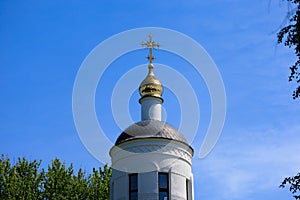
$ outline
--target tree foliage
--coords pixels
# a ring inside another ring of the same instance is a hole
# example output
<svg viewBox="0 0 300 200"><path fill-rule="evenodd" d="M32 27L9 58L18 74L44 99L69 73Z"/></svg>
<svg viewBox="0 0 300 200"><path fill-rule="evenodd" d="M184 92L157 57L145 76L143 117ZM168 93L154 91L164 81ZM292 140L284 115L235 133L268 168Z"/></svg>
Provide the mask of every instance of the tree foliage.
<svg viewBox="0 0 300 200"><path fill-rule="evenodd" d="M299 195L300 189L300 174L299 172L296 176L292 177L288 177L284 179L280 186L281 188L285 188L286 185L290 185L289 188L289 189L292 193L295 199L299 199L300 200L300 193Z"/></svg>
<svg viewBox="0 0 300 200"><path fill-rule="evenodd" d="M102 168L94 169L91 174L87 175L85 171L80 168L76 174L74 171L73 165L67 166L58 159L54 159L51 164L49 164L47 170L40 168L41 162L36 160L30 162L23 158L19 158L15 164L12 164L9 158L2 155L0 159L0 199L11 200L19 199L22 200L80 200L84 199L89 200L105 200L109 199L109 184L112 171L111 168L106 165Z"/></svg>
<svg viewBox="0 0 300 200"><path fill-rule="evenodd" d="M300 94L300 69L299 71L300 63L300 0L285 0L291 5L292 9L289 10L287 14L289 22L288 25L282 28L277 35L278 43L282 43L286 46L293 49L297 59L294 64L290 67L291 73L289 77L289 81L295 81L297 84L296 88L293 93L293 99L299 98ZM284 179L280 186L281 188L285 188L289 184L289 189L292 193L295 199L300 199L300 194L296 194L300 192L300 172L296 176L292 177L288 177Z"/></svg>
<svg viewBox="0 0 300 200"><path fill-rule="evenodd" d="M111 168L106 165L102 168L104 169L100 168L98 170L94 168L93 171L93 173L89 175L89 189L90 199L93 200L104 200L109 199L110 190L109 186L110 182L110 179L112 172Z"/></svg>
<svg viewBox="0 0 300 200"><path fill-rule="evenodd" d="M292 4L293 9L289 11L288 10L288 15L289 21L288 25L282 28L277 35L278 43L282 43L286 46L294 49L294 52L297 58L296 62L290 67L291 72L289 77L289 81L295 81L297 84L296 88L293 93L293 99L299 98L300 94L300 69L299 71L300 63L300 0L285 0L290 4Z"/></svg>

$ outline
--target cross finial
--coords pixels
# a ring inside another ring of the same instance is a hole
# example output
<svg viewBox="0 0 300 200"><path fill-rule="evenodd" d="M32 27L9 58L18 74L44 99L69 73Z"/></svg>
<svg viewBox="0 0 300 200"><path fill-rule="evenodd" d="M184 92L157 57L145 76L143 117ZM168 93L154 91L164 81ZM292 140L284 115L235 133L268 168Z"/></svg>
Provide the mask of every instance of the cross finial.
<svg viewBox="0 0 300 200"><path fill-rule="evenodd" d="M158 43L154 43L156 42L152 41L152 34L150 33L148 37L149 37L149 41L144 42L143 40L141 43L141 45L144 47L149 48L150 53L149 54L146 58L150 61L151 64L154 59L155 59L153 55L152 54L153 47L155 50L156 46L158 49L160 46L160 44Z"/></svg>

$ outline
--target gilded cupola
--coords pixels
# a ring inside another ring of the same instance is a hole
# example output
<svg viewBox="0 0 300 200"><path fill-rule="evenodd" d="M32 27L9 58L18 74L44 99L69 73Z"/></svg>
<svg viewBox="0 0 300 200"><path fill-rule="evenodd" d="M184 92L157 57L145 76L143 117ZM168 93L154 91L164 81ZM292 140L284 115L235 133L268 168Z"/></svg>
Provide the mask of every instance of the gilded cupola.
<svg viewBox="0 0 300 200"><path fill-rule="evenodd" d="M154 67L152 62L154 59L153 55L152 54L153 48L155 48L161 46L153 41L152 40L152 36L150 33L149 37L149 41L145 42L142 42L141 45L147 47L145 48L149 48L149 54L147 57L147 58L149 61L150 62L148 66L148 73L146 77L141 83L139 88L139 92L141 96L141 98L150 96L151 97L156 97L161 98L161 96L163 92L163 87L161 83L157 78L154 73L153 70Z"/></svg>
<svg viewBox="0 0 300 200"><path fill-rule="evenodd" d="M142 98L143 97L150 96L157 97L161 98L161 96L163 92L163 88L161 82L158 80L154 74L153 69L154 68L152 63L151 62L148 66L149 71L147 76L146 77L142 82L140 85L139 90L139 92Z"/></svg>

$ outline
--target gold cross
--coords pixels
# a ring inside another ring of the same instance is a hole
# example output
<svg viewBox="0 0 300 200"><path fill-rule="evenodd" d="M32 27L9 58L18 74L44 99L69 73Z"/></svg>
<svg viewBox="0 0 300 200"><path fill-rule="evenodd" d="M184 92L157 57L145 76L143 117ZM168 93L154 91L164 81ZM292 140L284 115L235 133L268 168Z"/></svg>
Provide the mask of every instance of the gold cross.
<svg viewBox="0 0 300 200"><path fill-rule="evenodd" d="M155 59L153 55L152 54L153 47L155 50L156 46L158 49L160 46L160 44L158 43L154 43L156 42L152 41L152 35L150 32L149 37L149 41L144 42L143 40L141 43L141 45L144 47L149 48L150 52L148 56L146 57L150 62L151 64L153 59L154 60Z"/></svg>

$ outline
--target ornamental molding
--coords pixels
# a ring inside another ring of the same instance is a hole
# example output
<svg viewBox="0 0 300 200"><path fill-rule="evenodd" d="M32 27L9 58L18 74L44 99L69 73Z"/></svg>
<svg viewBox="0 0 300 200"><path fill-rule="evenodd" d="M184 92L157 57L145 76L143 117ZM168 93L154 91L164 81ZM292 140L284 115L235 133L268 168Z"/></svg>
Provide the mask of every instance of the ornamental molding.
<svg viewBox="0 0 300 200"><path fill-rule="evenodd" d="M192 161L192 156L188 151L183 148L179 148L172 145L166 144L146 144L144 145L132 146L126 147L122 147L122 150L119 151L124 152L126 152L136 154L151 153L165 154L172 155L178 158L183 159L189 162L190 164Z"/></svg>

